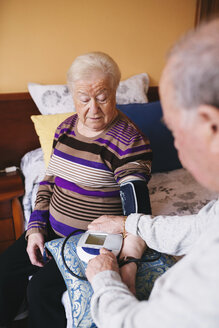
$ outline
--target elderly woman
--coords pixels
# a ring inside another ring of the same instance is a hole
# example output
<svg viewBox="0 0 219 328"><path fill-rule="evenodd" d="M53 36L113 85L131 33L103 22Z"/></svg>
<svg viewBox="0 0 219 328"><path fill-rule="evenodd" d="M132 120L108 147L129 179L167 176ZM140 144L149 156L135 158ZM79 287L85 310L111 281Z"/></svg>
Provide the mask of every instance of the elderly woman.
<svg viewBox="0 0 219 328"><path fill-rule="evenodd" d="M29 319L30 327L66 327L66 322L64 309L61 303L61 296L66 288L64 281L53 259L44 265L43 259L44 245L45 241L65 236L77 229L86 230L88 225L95 219L105 214L112 215L129 214L134 211L149 212L150 208L146 185L150 177L152 155L149 142L131 121L116 108L116 92L120 79L120 70L112 58L103 53L94 52L77 57L70 68L68 74L68 85L74 99L76 114L68 118L57 128L54 139L53 150L45 178L41 183L38 191L35 208L31 216L26 234L26 239L23 235L4 255L2 269L7 275L11 269L12 263L6 264L6 257L12 259L16 258L14 265L13 281L16 278L16 286L13 291L14 303L12 307L11 298L6 296L6 292L1 290L1 299L5 298L4 309L1 314L1 323L7 323L15 314L27 287L27 276L33 275L28 287ZM145 243L138 237L129 234L124 240L124 246L120 256L140 257L145 249ZM137 268L135 262L122 266L121 273L124 281L134 293L135 290L135 276ZM5 285L7 280L4 276ZM25 250L27 244L27 253Z"/></svg>

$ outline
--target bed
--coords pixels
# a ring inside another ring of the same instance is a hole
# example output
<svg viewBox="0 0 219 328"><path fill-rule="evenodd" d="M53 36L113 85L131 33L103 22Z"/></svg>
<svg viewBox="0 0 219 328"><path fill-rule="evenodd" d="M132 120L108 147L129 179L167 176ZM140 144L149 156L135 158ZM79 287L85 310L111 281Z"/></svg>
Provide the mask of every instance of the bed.
<svg viewBox="0 0 219 328"><path fill-rule="evenodd" d="M118 108L135 121L141 130L148 135L151 142L155 160L152 172L152 177L149 183L149 190L153 215L165 214L166 215L181 215L197 213L206 203L218 196L215 193L211 192L200 186L186 170L182 168L177 156L177 153L173 145L173 139L171 133L162 124L160 120L162 115L157 87L143 88L146 93L148 102L129 103L121 99ZM0 94L0 108L2 136L0 140L1 157L0 162L0 169L14 165L20 167L24 178L25 190L25 194L23 198L23 206L25 222L26 227L30 215L33 209L39 183L43 178L46 169L44 148L36 132L38 128L29 117L33 115L55 114L53 113L44 113L42 109L39 112L39 107L29 93L14 93L12 94ZM66 308L66 314L69 319L71 316L70 303L66 292L62 298ZM68 320L68 327L72 327L72 323ZM121 90L121 94L125 92Z"/></svg>

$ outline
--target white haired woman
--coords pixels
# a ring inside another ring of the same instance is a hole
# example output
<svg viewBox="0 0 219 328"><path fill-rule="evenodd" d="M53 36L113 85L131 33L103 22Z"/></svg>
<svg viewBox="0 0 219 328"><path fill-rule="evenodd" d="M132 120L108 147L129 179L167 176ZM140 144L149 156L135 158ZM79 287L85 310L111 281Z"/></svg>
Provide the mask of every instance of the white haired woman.
<svg viewBox="0 0 219 328"><path fill-rule="evenodd" d="M45 178L40 184L37 196L35 208L31 216L26 234L21 237L2 257L4 262L4 284L10 288L7 276L11 270L12 260L7 259L15 259L13 277L16 282L13 292L14 302L12 307L11 297L6 297L6 293L1 290L1 299L5 299L4 304L4 323L8 323L16 313L19 304L26 292L29 275L33 275L28 287L29 317L29 327L66 327L66 322L64 309L61 303L61 295L67 288L54 260L50 260L47 264L43 264L43 254L45 241L65 236L77 229L86 230L89 223L102 215L115 215L128 214L136 210L136 206L142 213L150 212L150 203L147 191L147 183L150 178L152 154L148 140L129 119L116 108L116 92L121 76L119 68L113 59L104 53L96 52L79 56L74 61L69 70L67 79L69 88L75 103L76 113L63 122L57 129L54 137L53 150ZM145 243L138 237L130 235L124 239L124 246L120 256L140 257L145 249ZM135 291L135 276L137 268L135 263L131 263L122 267L121 274L124 281L134 293ZM22 269L22 274L18 274L18 267ZM19 298L14 297L18 293Z"/></svg>

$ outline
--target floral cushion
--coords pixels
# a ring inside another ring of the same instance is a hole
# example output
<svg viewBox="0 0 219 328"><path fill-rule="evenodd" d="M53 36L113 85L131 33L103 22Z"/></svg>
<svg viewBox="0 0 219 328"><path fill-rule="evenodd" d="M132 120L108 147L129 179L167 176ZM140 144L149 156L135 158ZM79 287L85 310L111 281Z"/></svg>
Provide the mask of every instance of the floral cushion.
<svg viewBox="0 0 219 328"><path fill-rule="evenodd" d="M45 85L34 83L28 83L28 90L33 100L41 113L41 114L46 115L71 112L76 110L75 109L72 96L69 91L67 85Z"/></svg>
<svg viewBox="0 0 219 328"><path fill-rule="evenodd" d="M80 280L69 273L64 264L61 255L61 249L65 238L59 238L46 243L46 247L50 252L55 260L60 270L65 281L71 303L72 319L72 328L77 327L83 328L96 327L92 320L90 310L90 301L93 293L91 285L88 281ZM144 262L139 265L136 280L136 286L137 298L140 300L147 300L149 296L154 283L156 279L175 263L175 259L170 256L162 254L159 259L153 262ZM85 272L87 264L80 260L76 251L76 245L81 235L77 235L69 238L65 246L64 254L66 263L72 271L78 275L85 276ZM144 255L147 259L153 259L157 255L151 250L147 250Z"/></svg>
<svg viewBox="0 0 219 328"><path fill-rule="evenodd" d="M120 82L116 92L116 103L119 104L124 104L143 103L147 103L148 101L147 94L149 86L149 78L147 74L146 73L143 73L135 75L127 79Z"/></svg>

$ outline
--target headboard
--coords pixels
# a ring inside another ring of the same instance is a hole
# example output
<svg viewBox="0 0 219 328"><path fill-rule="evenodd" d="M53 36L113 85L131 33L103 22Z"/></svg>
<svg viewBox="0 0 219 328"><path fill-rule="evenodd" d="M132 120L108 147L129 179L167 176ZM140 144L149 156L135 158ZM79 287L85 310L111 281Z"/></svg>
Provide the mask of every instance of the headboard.
<svg viewBox="0 0 219 328"><path fill-rule="evenodd" d="M22 156L29 151L40 147L39 140L30 117L32 115L36 115L40 113L32 99L29 93L10 93L6 94L0 94L0 110L1 126L0 149L0 169L10 166L19 166ZM148 93L148 98L150 102L159 100L158 87L150 87Z"/></svg>

